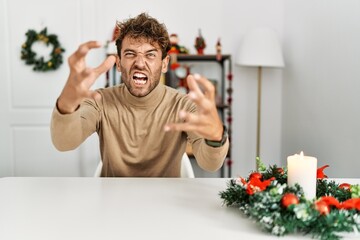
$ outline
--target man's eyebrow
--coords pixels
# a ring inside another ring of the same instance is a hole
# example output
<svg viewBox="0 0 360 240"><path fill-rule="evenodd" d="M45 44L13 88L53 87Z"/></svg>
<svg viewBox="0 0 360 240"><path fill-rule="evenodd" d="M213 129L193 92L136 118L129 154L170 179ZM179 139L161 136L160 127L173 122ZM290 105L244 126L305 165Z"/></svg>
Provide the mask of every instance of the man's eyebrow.
<svg viewBox="0 0 360 240"><path fill-rule="evenodd" d="M135 52L135 50L131 49L124 49L124 52Z"/></svg>
<svg viewBox="0 0 360 240"><path fill-rule="evenodd" d="M147 52L152 52L155 51L156 52L160 49L154 48L146 51Z"/></svg>
<svg viewBox="0 0 360 240"><path fill-rule="evenodd" d="M150 49L145 52L147 53L152 52L156 51L154 52L160 51L160 49L154 48L152 49ZM132 49L124 49L124 52L134 52L135 54L136 51Z"/></svg>

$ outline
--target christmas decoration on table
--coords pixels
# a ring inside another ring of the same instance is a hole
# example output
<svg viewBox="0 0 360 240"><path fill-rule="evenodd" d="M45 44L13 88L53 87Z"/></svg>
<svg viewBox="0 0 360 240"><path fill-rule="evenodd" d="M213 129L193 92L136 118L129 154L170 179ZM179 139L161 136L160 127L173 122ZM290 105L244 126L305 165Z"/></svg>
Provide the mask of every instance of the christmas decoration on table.
<svg viewBox="0 0 360 240"><path fill-rule="evenodd" d="M45 28L38 33L34 30L28 30L25 35L27 36L26 42L22 44L21 59L24 60L27 65L34 65L33 70L36 71L40 71L44 72L58 69L63 62L63 58L62 53L65 52L65 49L61 47L61 45L56 34L47 34L47 28ZM35 53L32 49L33 44L37 42L42 42L47 46L51 45L53 47L48 60L42 56L38 57L36 51Z"/></svg>
<svg viewBox="0 0 360 240"><path fill-rule="evenodd" d="M255 220L261 229L274 235L281 236L292 233L297 233L310 234L313 238L326 239L340 239L343 232L352 232L356 234L360 229L360 186L346 183L339 184L325 179L327 176L322 172L328 165L323 166L317 170L317 179L316 198L311 200L304 197L304 193L301 187L297 184L291 187L287 185L287 169L278 167L275 165L267 167L257 157L258 167L257 171L251 172L248 178L230 179L226 190L219 193L224 205L236 207L249 218Z"/></svg>
<svg viewBox="0 0 360 240"><path fill-rule="evenodd" d="M202 35L201 33L201 29L199 29L199 34L196 38L195 40L195 44L194 47L196 48L198 56L199 55L203 55L204 53L204 49L206 48L206 44L205 40Z"/></svg>

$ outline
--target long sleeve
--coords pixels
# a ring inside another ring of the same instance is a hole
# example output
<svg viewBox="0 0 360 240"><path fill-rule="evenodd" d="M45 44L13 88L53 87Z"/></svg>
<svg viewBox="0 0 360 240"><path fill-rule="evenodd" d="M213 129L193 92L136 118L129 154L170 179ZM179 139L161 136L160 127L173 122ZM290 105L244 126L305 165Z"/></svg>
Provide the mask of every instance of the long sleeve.
<svg viewBox="0 0 360 240"><path fill-rule="evenodd" d="M207 145L204 140L195 134L178 131L166 132L163 127L170 122L181 122L178 111L183 110L196 112L196 105L184 95L175 90L160 84L148 95L141 98L131 95L123 83L119 86L98 90L102 97L100 101L85 100L76 112L69 114L61 114L55 106L51 121L51 135L53 143L58 150L63 151L75 149L88 137L95 132L99 135L100 152L103 164L102 177L134 177L138 176L145 177L180 177L181 159L188 141L192 144L196 159L200 167L208 171L215 171L221 167L223 163L228 150L228 141L223 147L215 148Z"/></svg>
<svg viewBox="0 0 360 240"><path fill-rule="evenodd" d="M98 124L100 114L94 103L89 100L85 100L80 106L74 113L68 114L61 114L58 110L56 106L54 107L51 119L51 123L50 127L51 133L51 138L54 145L59 151L65 151L72 150L76 148L89 136L96 131Z"/></svg>
<svg viewBox="0 0 360 240"><path fill-rule="evenodd" d="M227 139L224 145L220 147L212 147L206 144L204 139L200 138L192 142L192 147L195 158L199 166L203 169L207 171L214 172L218 170L223 164L229 149L229 140Z"/></svg>

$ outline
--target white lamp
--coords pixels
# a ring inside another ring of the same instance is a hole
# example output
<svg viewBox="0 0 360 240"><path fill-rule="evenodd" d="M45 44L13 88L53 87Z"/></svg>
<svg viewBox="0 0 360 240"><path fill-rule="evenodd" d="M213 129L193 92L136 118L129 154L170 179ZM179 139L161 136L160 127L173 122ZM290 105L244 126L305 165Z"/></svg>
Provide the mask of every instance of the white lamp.
<svg viewBox="0 0 360 240"><path fill-rule="evenodd" d="M258 88L257 111L257 132L256 153L256 157L260 157L260 137L261 115L261 87L262 67L276 67L280 68L284 67L284 62L280 43L278 38L276 32L271 29L267 28L257 28L245 35L242 41L239 52L238 57L236 60L236 64L241 66L252 67L258 67Z"/></svg>

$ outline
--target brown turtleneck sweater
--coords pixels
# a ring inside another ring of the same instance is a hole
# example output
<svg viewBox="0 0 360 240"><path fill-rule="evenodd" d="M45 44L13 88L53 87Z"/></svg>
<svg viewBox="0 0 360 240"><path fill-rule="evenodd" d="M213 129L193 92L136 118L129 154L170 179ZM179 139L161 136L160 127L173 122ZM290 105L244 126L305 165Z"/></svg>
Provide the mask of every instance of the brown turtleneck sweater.
<svg viewBox="0 0 360 240"><path fill-rule="evenodd" d="M228 140L224 146L216 148L207 145L203 139L190 132L167 132L163 130L165 124L171 122L180 122L178 111L184 109L190 112L196 112L196 106L183 94L160 83L148 96L139 98L130 94L124 84L114 87L98 90L102 97L100 101L88 100L84 101L74 113L68 114L61 114L55 106L51 121L51 134L53 143L58 150L63 151L75 149L88 137L96 131L99 137L101 155L103 163L102 177L180 177L181 159L186 147L187 141L191 143L196 160L200 167L208 171L215 171L221 167L227 153L229 145Z"/></svg>

